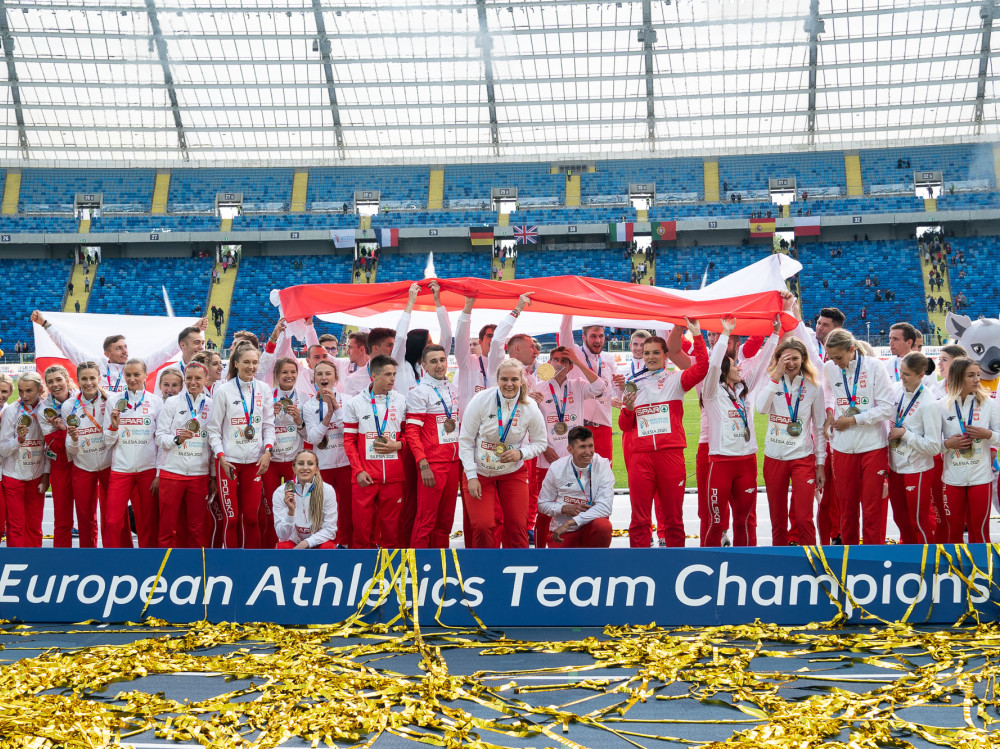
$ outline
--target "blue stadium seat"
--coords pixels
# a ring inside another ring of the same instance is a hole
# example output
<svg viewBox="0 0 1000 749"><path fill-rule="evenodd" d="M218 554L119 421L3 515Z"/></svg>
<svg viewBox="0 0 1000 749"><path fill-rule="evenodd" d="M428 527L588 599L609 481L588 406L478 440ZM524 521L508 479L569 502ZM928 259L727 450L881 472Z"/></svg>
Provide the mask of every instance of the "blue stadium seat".
<svg viewBox="0 0 1000 749"><path fill-rule="evenodd" d="M19 340L33 345L32 325L29 318L31 310L60 311L67 282L72 264L72 260L36 259L3 259L2 264L3 271L0 275L0 317L3 321L2 348L8 353L12 353L15 345Z"/></svg>
<svg viewBox="0 0 1000 749"><path fill-rule="evenodd" d="M954 183L957 189L985 189L996 186L991 144L957 144L951 145L917 146L864 150L860 152L860 162L865 193L892 190L912 189L912 177L915 170L941 171L945 188ZM898 168L899 160L909 161L909 168Z"/></svg>
<svg viewBox="0 0 1000 749"><path fill-rule="evenodd" d="M220 228L220 219L213 215L145 215L141 216L104 216L91 222L91 233L152 233L178 231L176 232L218 232Z"/></svg>
<svg viewBox="0 0 1000 749"><path fill-rule="evenodd" d="M434 263L437 278L454 278L465 277L488 278L491 270L491 255L487 248L482 251L462 252L438 252L434 254ZM384 282L412 281L423 278L428 259L428 253L383 253L379 262L377 281Z"/></svg>
<svg viewBox="0 0 1000 749"><path fill-rule="evenodd" d="M630 280L630 263L624 257L623 251L619 249L557 250L529 246L519 248L516 274L518 278L524 278L569 275L585 276L626 282Z"/></svg>
<svg viewBox="0 0 1000 749"><path fill-rule="evenodd" d="M488 208L491 197L491 188L518 187L518 200L524 205L533 204L544 204L557 205L563 201L565 190L565 174L550 174L551 168L548 163L521 164L474 164L445 166L444 193L445 205L452 207L476 207L485 202Z"/></svg>
<svg viewBox="0 0 1000 749"><path fill-rule="evenodd" d="M584 203L626 203L629 183L656 183L657 200L701 200L704 195L703 160L699 158L675 158L669 159L618 160L598 161L594 173L586 172L581 175L581 193Z"/></svg>
<svg viewBox="0 0 1000 749"><path fill-rule="evenodd" d="M723 156L718 159L719 169L720 192L724 181L728 184L728 193L742 193L744 197L769 195L769 178L795 177L797 181L797 190L800 194L804 190L815 195L834 195L846 192L846 180L844 154L840 151L823 151L810 153L791 153L771 155L757 155Z"/></svg>
<svg viewBox="0 0 1000 749"><path fill-rule="evenodd" d="M373 167L319 167L310 169L307 196L307 209L312 210L338 210L346 203L349 207L353 206L354 191L363 189L380 190L383 208L421 208L426 206L429 187L430 171L428 167L392 166Z"/></svg>
<svg viewBox="0 0 1000 749"><path fill-rule="evenodd" d="M202 315L208 296L213 261L209 258L104 258L100 264L93 282L87 311L94 313L166 316L162 287L166 288L175 313L179 316L193 316L196 305L202 305ZM104 287L99 283L102 276L105 281Z"/></svg>
<svg viewBox="0 0 1000 749"><path fill-rule="evenodd" d="M142 213L150 211L155 179L155 169L84 169L80 168L40 169L29 168L22 171L19 206L21 212L73 212L75 193L103 193L104 212Z"/></svg>
<svg viewBox="0 0 1000 749"><path fill-rule="evenodd" d="M951 257L955 257L960 250L964 253L964 261L949 266L949 279L953 298L961 291L967 299L968 305L961 312L975 319L981 315L992 318L1000 317L1000 279L996 272L998 258L997 253L1000 242L997 237L980 237L954 237L947 240L951 245L952 249ZM965 279L960 276L965 271Z"/></svg>
<svg viewBox="0 0 1000 749"><path fill-rule="evenodd" d="M74 218L63 216L2 216L0 220L0 231L7 233L76 233L78 229L78 221Z"/></svg>
<svg viewBox="0 0 1000 749"><path fill-rule="evenodd" d="M243 208L248 211L287 211L290 203L294 168L205 168L187 169L172 169L169 190L168 211L179 213L197 213L214 212L217 193L222 192L243 193Z"/></svg>

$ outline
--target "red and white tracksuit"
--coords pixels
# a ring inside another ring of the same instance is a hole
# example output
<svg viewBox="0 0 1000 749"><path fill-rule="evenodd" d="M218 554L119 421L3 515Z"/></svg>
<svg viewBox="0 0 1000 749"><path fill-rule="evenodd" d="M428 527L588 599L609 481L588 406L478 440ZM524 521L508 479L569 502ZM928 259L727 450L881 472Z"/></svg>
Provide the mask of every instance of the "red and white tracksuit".
<svg viewBox="0 0 1000 749"><path fill-rule="evenodd" d="M129 525L127 509L130 499L135 516L139 547L154 548L158 545L158 503L150 488L156 475L157 453L155 438L156 421L164 402L158 396L147 391L137 392L127 391L123 397L129 402L126 410L120 413L117 427L112 428L111 415L116 412L113 404L108 408L104 425L106 443L113 451L107 503L101 509L101 535L104 548L119 548L123 542L125 530Z"/></svg>
<svg viewBox="0 0 1000 749"><path fill-rule="evenodd" d="M43 412L50 409L56 412L56 419L61 416L63 403L57 401L50 393L42 399L39 421L49 455L50 465L49 482L52 494L54 523L53 544L55 548L72 548L72 532L74 525L74 494L72 478L72 464L66 453L66 430L52 425ZM67 400L76 398L74 392Z"/></svg>
<svg viewBox="0 0 1000 749"><path fill-rule="evenodd" d="M495 533L497 504L501 505L503 521L502 543L505 548L528 548L527 525L529 498L529 470L527 462L541 454L547 446L544 418L534 401L530 398L524 403L503 397L497 388L489 388L473 397L464 416L459 440L461 461L467 480L478 479L483 492L478 500L466 494L463 498L472 533L466 540L467 548L496 548L499 544ZM495 452L496 445L502 441L509 450L519 450L523 459L505 464ZM502 439L497 418L502 418L505 435Z"/></svg>
<svg viewBox="0 0 1000 749"><path fill-rule="evenodd" d="M833 454L833 474L841 509L841 537L844 544L857 545L863 537L866 544L884 544L888 502L884 492L888 467L887 444L887 421L892 418L895 401L885 370L877 359L866 357L856 350L845 371L831 361L826 362L824 368L827 408L833 410L834 419L846 416L846 411L850 408L856 373L858 382L854 402L861 412L855 417L857 424L841 431L834 429L830 442ZM863 519L863 529L859 534L859 526Z"/></svg>
<svg viewBox="0 0 1000 749"><path fill-rule="evenodd" d="M275 529L277 537L276 548L293 548L304 539L311 548L331 549L336 548L336 541L338 516L336 492L330 484L323 482L323 521L321 527L314 532L312 527L311 510L312 501L316 501L313 495L314 483L304 486L297 481L293 481L295 494L295 511L290 515L284 500L286 483L279 485L269 498L272 508L271 516L275 518Z"/></svg>
<svg viewBox="0 0 1000 749"><path fill-rule="evenodd" d="M563 535L560 542L548 541L551 548L606 548L610 546L612 535L610 516L613 506L615 479L610 461L595 453L591 465L583 467L577 466L569 454L552 463L547 471L540 490L538 504L539 513L551 519L550 528L555 529L571 521L577 526ZM572 517L563 513L564 505L571 505L586 509Z"/></svg>
<svg viewBox="0 0 1000 749"><path fill-rule="evenodd" d="M25 409L21 401L15 401L7 406L0 417L0 455L3 459L2 467L4 500L6 508L6 531L8 547L40 547L42 540L41 529L45 488L42 484L42 477L49 472L49 461L46 455L43 435L39 422L44 405ZM17 422L23 414L29 415L32 421L24 441L19 443L17 435Z"/></svg>
<svg viewBox="0 0 1000 749"><path fill-rule="evenodd" d="M706 546L721 546L723 529L719 507L730 506L734 546L756 546L757 445L754 424L754 406L746 397L763 377L764 365L769 362L777 345L778 335L771 335L763 349L753 358L740 365L744 382L733 388L720 383L722 363L728 352L728 336L724 334L719 337L710 359L708 372L702 385L702 401L709 434L709 459L707 513L702 519L701 545Z"/></svg>
<svg viewBox="0 0 1000 749"><path fill-rule="evenodd" d="M501 323L503 330L499 326L494 332L499 332L500 336L493 337L498 342L495 346L491 344L489 355L475 355L470 353L471 331L471 316L463 311L458 317L455 332L455 346L457 369L455 381L460 412L464 413L473 396L487 388L496 386L496 372L505 355L504 342L513 325L516 318L508 314Z"/></svg>
<svg viewBox="0 0 1000 749"><path fill-rule="evenodd" d="M791 542L801 545L816 545L816 531L813 513L817 468L823 470L827 455L824 427L826 414L823 390L819 384L807 382L801 374L790 380L783 374L778 381L765 380L758 389L755 398L755 408L768 420L765 435L764 479L768 500L772 531L772 546L785 546ZM793 413L801 424L801 431L797 437L788 433ZM791 512L789 512L789 485L791 485Z"/></svg>
<svg viewBox="0 0 1000 749"><path fill-rule="evenodd" d="M900 543L934 544L936 536L936 522L931 495L934 472L934 457L941 453L941 413L931 388L922 385L918 392L909 393L900 388L893 421L890 426L899 425L906 429L899 446L889 446L889 499L896 524L900 531Z"/></svg>
<svg viewBox="0 0 1000 749"><path fill-rule="evenodd" d="M971 425L991 430L993 436L988 440L973 440L974 455L964 458L959 451L942 447L944 458L943 480L944 484L943 506L947 543L963 543L966 528L969 543L990 542L989 524L990 502L993 481L991 448L1000 447L1000 408L994 400L987 398L975 405L975 394L949 402L948 397L938 402L938 406L942 424L942 442L963 432L956 406L961 414L961 420L969 425L970 408L972 412Z"/></svg>
<svg viewBox="0 0 1000 749"><path fill-rule="evenodd" d="M460 412L457 388L446 380L437 380L426 373L418 386L408 392L407 399L407 419L405 429L408 444L418 467L426 459L434 476L434 487L427 487L419 477L417 483L417 507L410 543L413 548L447 548L450 544L450 534L454 519L461 469L459 457ZM454 421L456 427L450 432L444 427L448 417Z"/></svg>
<svg viewBox="0 0 1000 749"><path fill-rule="evenodd" d="M275 440L271 460L267 471L262 478L263 494L258 517L262 548L273 548L278 541L276 534L270 499L279 485L294 478L292 467L294 457L303 448L306 435L304 417L302 410L309 398L301 396L298 385L287 391L272 387L272 401L275 425ZM301 427L297 425L291 416L283 412L280 401L287 398L300 410ZM301 379L306 369L300 367L299 373ZM311 385L308 392L315 392Z"/></svg>
<svg viewBox="0 0 1000 749"><path fill-rule="evenodd" d="M203 393L197 398L191 398L184 391L165 400L157 420L156 439L160 459L158 493L158 545L162 548L202 548L210 545L210 516L208 506L212 452L205 426L210 414L212 399ZM178 445L175 440L180 430L187 429L191 419L197 419L200 425L195 436Z"/></svg>
<svg viewBox="0 0 1000 749"><path fill-rule="evenodd" d="M351 466L353 503L352 510L353 533L352 548L406 548L409 539L401 537L400 516L403 500L405 476L400 451L384 454L375 453L374 447L380 434L389 439L405 443L404 426L406 415L406 400L398 391L375 395L370 388L347 401L344 407L344 447ZM360 486L357 479L362 472L367 473L374 483L365 487Z"/></svg>
<svg viewBox="0 0 1000 749"><path fill-rule="evenodd" d="M633 409L622 408L619 414L619 426L623 432L632 432L632 458L628 471L632 514L629 532L631 547L649 548L651 539L651 511L654 494L659 494L664 510L661 520L665 528L665 541L668 546L681 547L685 542L682 508L686 474L683 452L686 442L683 424L683 395L704 378L708 369L708 355L703 336L696 336L694 343L695 364L681 373L670 373L665 370L645 374L636 383L638 390Z"/></svg>
<svg viewBox="0 0 1000 749"><path fill-rule="evenodd" d="M302 411L307 439L317 456L322 478L336 492L337 516L337 528L335 545L350 547L353 536L353 491L352 472L344 443L344 416L342 393L334 392L336 407L331 414L329 407L318 398L313 398L303 404ZM320 403L324 406L320 415Z"/></svg>
<svg viewBox="0 0 1000 749"><path fill-rule="evenodd" d="M236 376L217 388L213 396L207 428L211 448L217 464L218 502L222 514L216 520L222 530L224 548L260 548L259 507L262 497L262 478L257 475L259 462L265 451L273 447L275 433L272 394L271 389L261 381L243 382ZM234 478L230 479L223 471L218 470L218 462L223 456L234 468ZM253 437L247 438L245 432L248 423L254 427Z"/></svg>
<svg viewBox="0 0 1000 749"><path fill-rule="evenodd" d="M564 314L559 333L559 344L572 348L577 358L581 362L605 382L605 387L601 394L588 399L584 405L584 425L593 431L596 452L610 461L613 460L612 411L612 398L619 392L613 382L614 375L619 371L613 353L605 351L595 353L574 343L572 316ZM574 366L568 377L575 380L586 379Z"/></svg>
<svg viewBox="0 0 1000 749"><path fill-rule="evenodd" d="M104 426L108 411L113 405L99 393L92 402L78 394L63 403L61 414L64 422L71 416L75 416L79 421L76 440L67 435L65 443L66 453L72 463L73 492L79 533L79 547L84 548L95 548L98 542L97 509L99 501L106 504L110 478L110 469L113 452L106 444ZM132 547L131 529L127 527L127 540L122 533L121 542L124 547Z"/></svg>

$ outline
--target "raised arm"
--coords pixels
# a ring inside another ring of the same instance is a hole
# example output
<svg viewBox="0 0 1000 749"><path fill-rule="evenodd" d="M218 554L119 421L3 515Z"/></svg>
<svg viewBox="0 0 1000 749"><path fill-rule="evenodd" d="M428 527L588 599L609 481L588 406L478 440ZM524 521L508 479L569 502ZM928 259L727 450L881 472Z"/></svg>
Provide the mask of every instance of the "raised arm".
<svg viewBox="0 0 1000 749"><path fill-rule="evenodd" d="M494 379L498 369L506 354L506 342L520 313L530 304L532 291L520 296L517 304L512 312L501 320L494 332L487 365L487 376Z"/></svg>
<svg viewBox="0 0 1000 749"><path fill-rule="evenodd" d="M419 284L413 283L409 290L409 295L407 304L397 323L396 332L392 353L392 357L401 368L404 364L405 355L406 349L406 342L410 324L412 311L420 290Z"/></svg>
<svg viewBox="0 0 1000 749"><path fill-rule="evenodd" d="M62 333L57 326L46 320L39 310L34 310L30 317L31 321L43 327L52 339L74 366L86 361L100 361L103 354L88 353L77 347L75 343L67 336Z"/></svg>
<svg viewBox="0 0 1000 749"><path fill-rule="evenodd" d="M708 351L697 320L687 320L688 329L693 334L695 362L691 367L683 371L681 375L681 385L683 390L687 391L694 387L706 377L709 365Z"/></svg>
<svg viewBox="0 0 1000 749"><path fill-rule="evenodd" d="M470 359L471 329L471 313L476 299L470 297L466 297L464 307L458 318L455 334L455 354L458 372L463 372L467 366Z"/></svg>
<svg viewBox="0 0 1000 749"><path fill-rule="evenodd" d="M429 285L433 294L440 331L440 339L439 343L445 350L446 355L451 353L453 338L450 320L447 309L440 303L440 287L437 281L431 281Z"/></svg>

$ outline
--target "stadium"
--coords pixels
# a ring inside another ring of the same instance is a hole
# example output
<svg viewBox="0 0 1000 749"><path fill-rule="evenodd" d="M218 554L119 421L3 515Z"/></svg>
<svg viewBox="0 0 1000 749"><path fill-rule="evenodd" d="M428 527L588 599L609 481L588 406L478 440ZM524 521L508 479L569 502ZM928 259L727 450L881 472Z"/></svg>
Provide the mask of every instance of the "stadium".
<svg viewBox="0 0 1000 749"><path fill-rule="evenodd" d="M3 118L0 150L0 498L0 747L171 746L543 747L996 745L997 537L1000 343L995 249L1000 243L1000 132L993 32L997 0L718 0L410 0L363 4L347 0L0 0Z"/></svg>

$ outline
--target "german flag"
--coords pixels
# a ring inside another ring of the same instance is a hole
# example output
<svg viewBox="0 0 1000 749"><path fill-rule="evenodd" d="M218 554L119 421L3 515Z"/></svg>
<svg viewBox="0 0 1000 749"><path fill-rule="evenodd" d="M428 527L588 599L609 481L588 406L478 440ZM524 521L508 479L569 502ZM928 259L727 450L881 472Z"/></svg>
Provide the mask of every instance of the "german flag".
<svg viewBox="0 0 1000 749"><path fill-rule="evenodd" d="M749 219L749 224L750 236L755 238L760 237L773 237L775 230L775 218Z"/></svg>
<svg viewBox="0 0 1000 749"><path fill-rule="evenodd" d="M475 226L468 229L472 246L492 246L494 241L494 226Z"/></svg>

